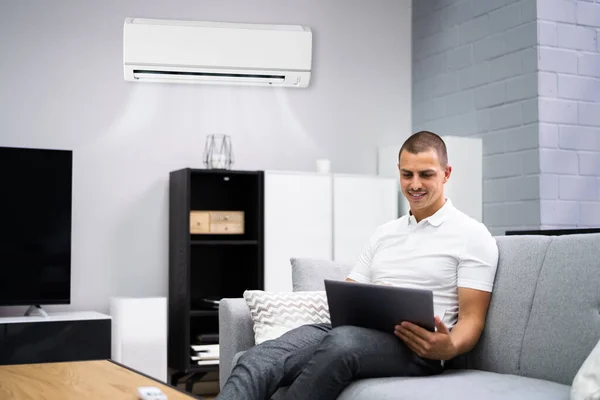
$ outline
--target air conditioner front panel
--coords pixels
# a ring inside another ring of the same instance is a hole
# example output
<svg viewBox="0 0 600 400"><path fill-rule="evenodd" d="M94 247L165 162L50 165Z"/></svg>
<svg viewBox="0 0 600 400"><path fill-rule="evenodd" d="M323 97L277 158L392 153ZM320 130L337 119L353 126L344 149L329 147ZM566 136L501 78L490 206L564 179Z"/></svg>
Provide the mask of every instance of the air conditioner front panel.
<svg viewBox="0 0 600 400"><path fill-rule="evenodd" d="M299 72L285 71L285 73L275 70L224 69L222 68L189 68L178 66L156 66L134 65L126 65L125 74L125 79L129 81L170 83L191 83L224 84L293 87L304 88L309 86L311 73L306 71Z"/></svg>
<svg viewBox="0 0 600 400"><path fill-rule="evenodd" d="M225 24L207 24L203 25L164 23L141 23L126 23L124 29L124 63L134 65L169 65L189 67L271 70L310 71L311 67L312 41L312 32L304 29L274 29L269 27L248 29Z"/></svg>

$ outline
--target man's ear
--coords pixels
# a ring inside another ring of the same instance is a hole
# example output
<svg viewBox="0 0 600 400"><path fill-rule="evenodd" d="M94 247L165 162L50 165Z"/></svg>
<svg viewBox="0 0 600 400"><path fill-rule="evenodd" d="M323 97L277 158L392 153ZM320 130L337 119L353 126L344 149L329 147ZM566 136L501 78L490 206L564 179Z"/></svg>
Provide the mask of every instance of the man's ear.
<svg viewBox="0 0 600 400"><path fill-rule="evenodd" d="M450 165L446 165L444 173L444 179L443 183L446 183L450 177L452 172L452 167Z"/></svg>

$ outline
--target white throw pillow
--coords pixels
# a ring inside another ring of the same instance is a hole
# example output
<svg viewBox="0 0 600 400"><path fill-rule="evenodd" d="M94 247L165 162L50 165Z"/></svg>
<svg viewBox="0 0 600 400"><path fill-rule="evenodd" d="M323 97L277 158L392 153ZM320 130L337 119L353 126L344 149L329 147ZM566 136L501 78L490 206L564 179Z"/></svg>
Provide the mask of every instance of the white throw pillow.
<svg viewBox="0 0 600 400"><path fill-rule="evenodd" d="M243 296L249 308L254 323L255 343L259 344L267 340L274 339L289 331L306 324L330 323L330 319L327 300L325 291L283 292L268 292L257 290L249 290L244 292Z"/></svg>
<svg viewBox="0 0 600 400"><path fill-rule="evenodd" d="M600 340L581 366L574 379L571 390L571 400L600 400Z"/></svg>

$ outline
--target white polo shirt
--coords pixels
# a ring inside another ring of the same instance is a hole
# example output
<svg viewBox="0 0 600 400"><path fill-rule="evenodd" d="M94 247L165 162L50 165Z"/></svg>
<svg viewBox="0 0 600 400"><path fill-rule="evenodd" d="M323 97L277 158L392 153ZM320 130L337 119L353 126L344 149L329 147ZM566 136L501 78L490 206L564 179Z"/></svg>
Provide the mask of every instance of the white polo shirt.
<svg viewBox="0 0 600 400"><path fill-rule="evenodd" d="M458 287L470 288L490 292L492 291L498 260L498 248L495 240L486 227L481 223L461 212L452 205L451 200L447 199L443 207L433 215L417 223L415 217L409 214L383 225L376 229L348 277L358 282L390 285L433 290L434 297L434 311L450 329L456 324L458 316Z"/></svg>

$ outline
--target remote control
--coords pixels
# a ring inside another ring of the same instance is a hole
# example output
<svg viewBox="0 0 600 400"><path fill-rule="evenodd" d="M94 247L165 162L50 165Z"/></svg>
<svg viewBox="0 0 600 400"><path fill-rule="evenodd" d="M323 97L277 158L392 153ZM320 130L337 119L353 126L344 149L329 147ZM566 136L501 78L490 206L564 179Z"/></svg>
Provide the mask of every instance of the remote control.
<svg viewBox="0 0 600 400"><path fill-rule="evenodd" d="M166 395L157 387L143 386L145 387L139 387L138 390L139 400L168 400Z"/></svg>

